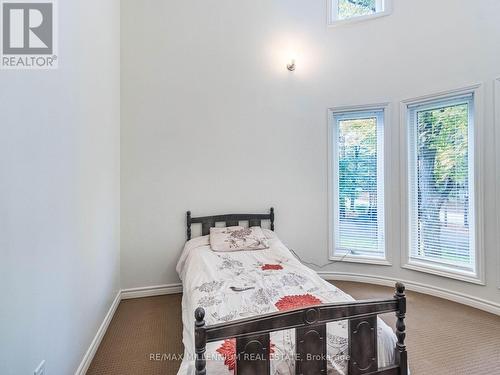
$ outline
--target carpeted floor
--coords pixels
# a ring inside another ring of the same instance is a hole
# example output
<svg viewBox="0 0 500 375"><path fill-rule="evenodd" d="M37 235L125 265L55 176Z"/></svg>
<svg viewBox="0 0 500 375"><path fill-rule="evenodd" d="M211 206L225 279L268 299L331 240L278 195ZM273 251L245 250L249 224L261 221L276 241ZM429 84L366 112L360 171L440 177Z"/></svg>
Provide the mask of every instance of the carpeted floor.
<svg viewBox="0 0 500 375"><path fill-rule="evenodd" d="M500 317L445 300L417 293L408 292L407 337L407 344L412 375L491 375L500 374ZM104 338L87 373L89 375L175 375L180 362L162 355L166 353L182 354L181 295L162 296L122 301L119 306ZM393 294L393 289L374 285L345 282L334 282L337 286L357 299L385 297ZM383 317L389 325L394 326L395 319L392 314Z"/></svg>

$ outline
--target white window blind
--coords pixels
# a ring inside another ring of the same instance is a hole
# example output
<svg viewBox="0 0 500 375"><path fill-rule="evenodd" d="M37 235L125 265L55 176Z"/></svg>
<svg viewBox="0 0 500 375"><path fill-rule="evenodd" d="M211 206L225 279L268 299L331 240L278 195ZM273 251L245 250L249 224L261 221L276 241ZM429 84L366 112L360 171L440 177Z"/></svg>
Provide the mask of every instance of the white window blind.
<svg viewBox="0 0 500 375"><path fill-rule="evenodd" d="M332 130L333 160L332 164L333 172L333 232L334 256L346 256L376 258L385 258L384 223L384 192L383 149L384 109L379 110L333 113Z"/></svg>
<svg viewBox="0 0 500 375"><path fill-rule="evenodd" d="M409 153L410 241L410 261L424 262L431 266L450 268L458 271L475 272L474 213L473 111L473 94L409 106Z"/></svg>

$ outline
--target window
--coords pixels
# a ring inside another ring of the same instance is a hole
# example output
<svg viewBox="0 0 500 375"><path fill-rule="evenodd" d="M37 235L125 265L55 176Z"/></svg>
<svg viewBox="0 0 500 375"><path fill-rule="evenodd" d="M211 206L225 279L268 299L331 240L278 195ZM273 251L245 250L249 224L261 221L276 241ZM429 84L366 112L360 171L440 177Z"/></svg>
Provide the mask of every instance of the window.
<svg viewBox="0 0 500 375"><path fill-rule="evenodd" d="M335 24L345 22L351 20L359 20L386 15L390 13L390 0L329 0L330 4L330 16L329 24Z"/></svg>
<svg viewBox="0 0 500 375"><path fill-rule="evenodd" d="M331 112L330 133L331 188L330 193L332 206L330 235L333 259L340 258L351 261L372 259L374 263L380 262L386 264L385 258L384 221L384 170L383 165L384 109L338 112Z"/></svg>
<svg viewBox="0 0 500 375"><path fill-rule="evenodd" d="M474 173L474 93L413 104L407 107L408 117L409 153L408 157L409 217L409 264L418 265L432 269L469 276L473 278L477 276L477 264L475 227L476 223L475 206L476 197Z"/></svg>

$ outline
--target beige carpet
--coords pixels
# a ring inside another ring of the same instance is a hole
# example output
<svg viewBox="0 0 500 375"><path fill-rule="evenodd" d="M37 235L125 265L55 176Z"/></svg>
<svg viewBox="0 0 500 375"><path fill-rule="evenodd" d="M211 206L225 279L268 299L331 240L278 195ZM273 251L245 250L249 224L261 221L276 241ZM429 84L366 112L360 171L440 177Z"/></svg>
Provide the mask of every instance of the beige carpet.
<svg viewBox="0 0 500 375"><path fill-rule="evenodd" d="M500 317L445 300L417 293L408 292L407 341L412 375L500 375ZM89 375L175 375L180 362L161 356L165 353L182 354L182 350L181 295L162 296L122 301L119 306L104 338L87 373ZM385 297L394 293L392 289L373 285L347 282L335 282L336 285L357 299ZM393 327L395 319L392 314L382 317Z"/></svg>
<svg viewBox="0 0 500 375"><path fill-rule="evenodd" d="M159 375L176 374L180 362L161 358L164 353L183 353L182 338L181 305L182 294L126 300L121 301L86 375Z"/></svg>

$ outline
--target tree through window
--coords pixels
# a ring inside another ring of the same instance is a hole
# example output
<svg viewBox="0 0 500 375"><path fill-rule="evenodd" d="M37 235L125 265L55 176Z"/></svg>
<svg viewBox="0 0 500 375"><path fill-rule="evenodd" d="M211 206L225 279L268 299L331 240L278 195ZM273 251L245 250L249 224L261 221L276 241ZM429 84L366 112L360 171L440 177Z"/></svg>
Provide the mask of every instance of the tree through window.
<svg viewBox="0 0 500 375"><path fill-rule="evenodd" d="M390 10L390 0L329 0L331 3L331 18L330 23L333 24L340 21L344 21L362 17L366 18L373 16L388 14Z"/></svg>
<svg viewBox="0 0 500 375"><path fill-rule="evenodd" d="M374 13L377 11L376 6L376 0L338 0L338 19L346 19L358 16L369 15Z"/></svg>
<svg viewBox="0 0 500 375"><path fill-rule="evenodd" d="M384 228L383 151L383 110L365 112L350 112L334 114L333 128L334 168L333 174L334 184L334 221L333 225L335 244L334 255L340 256L345 255L367 257L385 257Z"/></svg>
<svg viewBox="0 0 500 375"><path fill-rule="evenodd" d="M417 105L410 108L410 178L411 216L410 220L411 242L411 258L437 263L469 271L475 272L475 257L473 235L473 174L472 156L469 152L471 148L473 122L472 117L472 95L449 100Z"/></svg>

